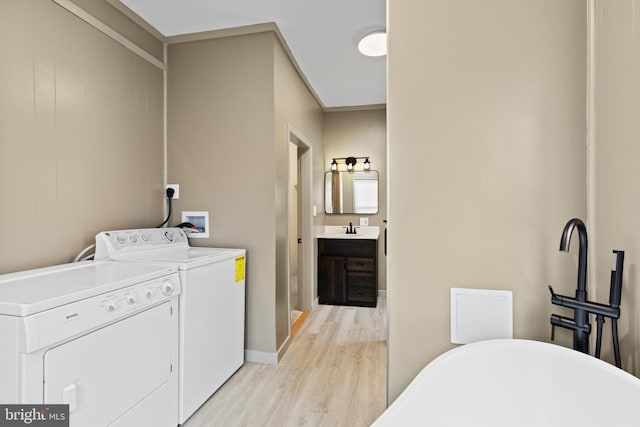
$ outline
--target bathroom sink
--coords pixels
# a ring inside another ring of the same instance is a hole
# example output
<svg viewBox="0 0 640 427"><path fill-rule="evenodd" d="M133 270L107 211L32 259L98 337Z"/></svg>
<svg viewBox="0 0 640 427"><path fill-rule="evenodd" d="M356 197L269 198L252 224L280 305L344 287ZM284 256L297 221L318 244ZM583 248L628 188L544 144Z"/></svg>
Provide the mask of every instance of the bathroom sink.
<svg viewBox="0 0 640 427"><path fill-rule="evenodd" d="M316 236L317 238L336 239L370 239L377 240L379 237L379 226L365 226L356 228L356 234L347 234L344 226L325 226L323 231Z"/></svg>

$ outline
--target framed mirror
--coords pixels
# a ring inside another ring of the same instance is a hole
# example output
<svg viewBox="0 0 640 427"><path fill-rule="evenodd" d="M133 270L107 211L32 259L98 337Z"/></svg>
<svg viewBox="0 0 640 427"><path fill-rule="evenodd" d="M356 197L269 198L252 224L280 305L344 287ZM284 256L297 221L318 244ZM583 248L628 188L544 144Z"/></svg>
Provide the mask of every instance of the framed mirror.
<svg viewBox="0 0 640 427"><path fill-rule="evenodd" d="M324 185L325 193L325 213L330 214L378 214L378 172L373 170L368 171L357 171L353 172L339 171L329 171L325 173Z"/></svg>

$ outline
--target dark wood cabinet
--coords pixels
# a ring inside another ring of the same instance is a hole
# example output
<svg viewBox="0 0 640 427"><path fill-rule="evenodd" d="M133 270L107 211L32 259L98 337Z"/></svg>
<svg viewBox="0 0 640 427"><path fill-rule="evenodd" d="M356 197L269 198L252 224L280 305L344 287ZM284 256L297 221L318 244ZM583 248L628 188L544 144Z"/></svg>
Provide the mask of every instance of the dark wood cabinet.
<svg viewBox="0 0 640 427"><path fill-rule="evenodd" d="M319 304L351 305L375 307L377 302L377 241L373 239L333 239L319 238L318 243L318 290Z"/></svg>

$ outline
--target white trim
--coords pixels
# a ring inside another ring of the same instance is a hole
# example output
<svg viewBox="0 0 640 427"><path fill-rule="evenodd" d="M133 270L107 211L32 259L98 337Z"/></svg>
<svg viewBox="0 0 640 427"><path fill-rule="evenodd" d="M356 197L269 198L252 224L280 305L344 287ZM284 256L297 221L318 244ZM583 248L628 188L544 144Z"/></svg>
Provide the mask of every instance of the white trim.
<svg viewBox="0 0 640 427"><path fill-rule="evenodd" d="M300 229L299 234L302 240L298 255L300 266L300 273L298 278L299 308L303 311L312 311L314 288L314 256L313 209L313 148L309 140L290 124L287 124L287 140L293 142L299 147L305 149L300 158L300 181L298 182L300 199L299 204ZM292 141L292 134L296 140ZM287 224L287 237L289 232ZM287 187L287 199L289 190ZM287 257L289 256L287 248Z"/></svg>
<svg viewBox="0 0 640 427"><path fill-rule="evenodd" d="M251 350L245 350L245 360L246 362L266 364L277 365L278 363L278 354L271 352L266 352Z"/></svg>
<svg viewBox="0 0 640 427"><path fill-rule="evenodd" d="M289 335L284 342L280 347L277 352L265 352L253 350L249 350L245 349L245 362L277 365L279 361L285 353L289 347L291 343L291 336Z"/></svg>
<svg viewBox="0 0 640 427"><path fill-rule="evenodd" d="M168 74L167 67L163 67L163 136L163 191L163 195L162 200L165 200L164 196L168 183L168 127L167 123L168 113L168 99L167 95L168 83ZM168 44L163 41L163 60L164 64L168 64ZM166 218L168 214L168 204L163 202L163 218Z"/></svg>
<svg viewBox="0 0 640 427"><path fill-rule="evenodd" d="M167 38L150 24L135 12L119 0L107 0L105 1L139 26L159 40L164 42Z"/></svg>
<svg viewBox="0 0 640 427"><path fill-rule="evenodd" d="M103 33L126 48L130 50L153 65L163 70L167 69L165 63L159 60L136 44L123 36L116 31L81 8L69 0L52 0L52 1Z"/></svg>
<svg viewBox="0 0 640 427"><path fill-rule="evenodd" d="M387 292L386 290L378 290L378 297L381 298L386 298Z"/></svg>
<svg viewBox="0 0 640 427"><path fill-rule="evenodd" d="M596 153L596 102L595 98L596 88L596 28L597 24L596 15L596 0L589 0L587 6L587 32L588 36L587 43L586 104L586 124L587 128L586 139L587 163L586 177L587 203L587 227L589 231L592 248L597 248L598 234L596 223L596 167L595 163ZM588 264L589 268L588 275L590 279L587 284L588 293L597 301L597 288L595 284L597 280L598 264L595 260L596 250L592 250Z"/></svg>

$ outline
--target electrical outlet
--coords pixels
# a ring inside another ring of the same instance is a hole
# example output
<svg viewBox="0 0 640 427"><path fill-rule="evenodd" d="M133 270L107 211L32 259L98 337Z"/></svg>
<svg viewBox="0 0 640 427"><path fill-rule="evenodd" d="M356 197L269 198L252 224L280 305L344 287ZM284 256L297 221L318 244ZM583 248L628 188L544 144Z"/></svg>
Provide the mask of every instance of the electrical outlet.
<svg viewBox="0 0 640 427"><path fill-rule="evenodd" d="M360 218L360 226L368 226L369 224L368 218Z"/></svg>
<svg viewBox="0 0 640 427"><path fill-rule="evenodd" d="M179 198L179 184L168 184L166 188L171 188L174 190L174 194L172 200L180 199ZM166 199L166 194L165 197Z"/></svg>

